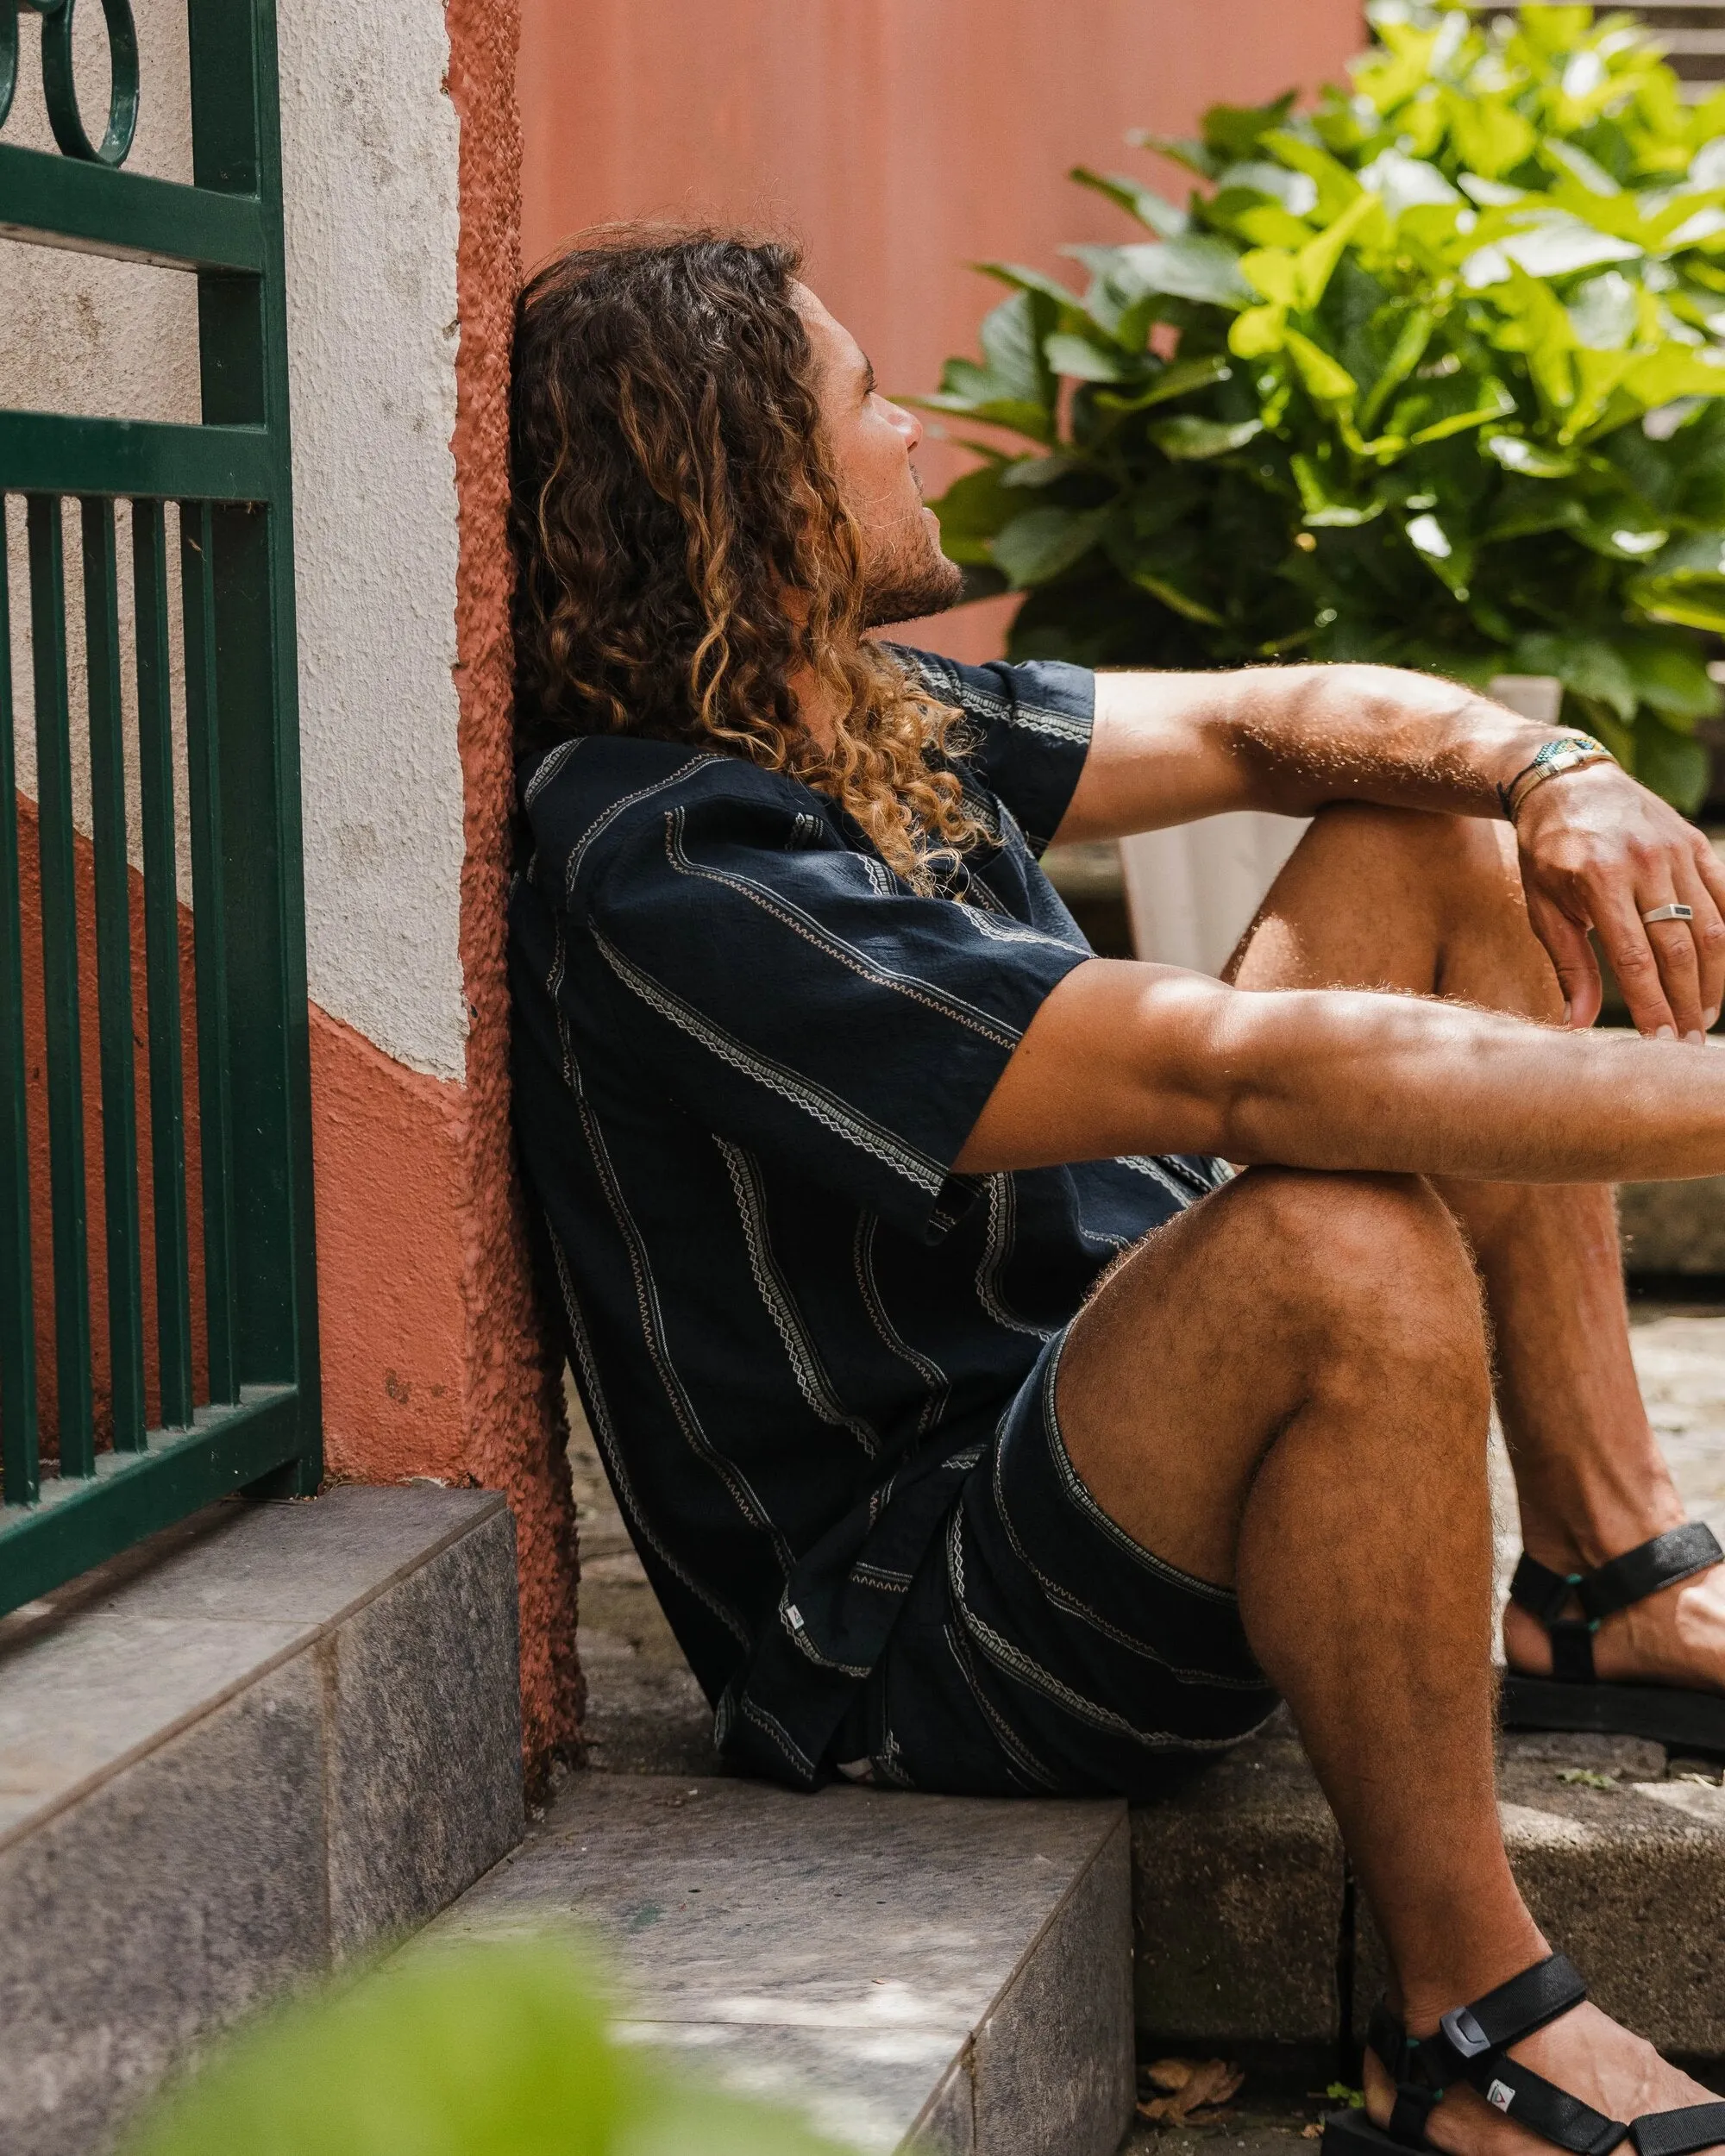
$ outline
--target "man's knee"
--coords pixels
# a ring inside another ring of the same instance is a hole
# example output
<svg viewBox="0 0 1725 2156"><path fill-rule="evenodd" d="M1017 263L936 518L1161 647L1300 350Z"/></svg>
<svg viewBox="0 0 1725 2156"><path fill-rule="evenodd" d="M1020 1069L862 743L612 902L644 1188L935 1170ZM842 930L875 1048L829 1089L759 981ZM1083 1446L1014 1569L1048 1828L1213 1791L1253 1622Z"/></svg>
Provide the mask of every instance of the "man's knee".
<svg viewBox="0 0 1725 2156"><path fill-rule="evenodd" d="M1454 1219L1427 1182L1415 1176L1268 1169L1251 1170L1231 1187L1269 1292L1283 1301L1296 1326L1319 1336L1332 1356L1344 1356L1370 1369L1418 1363L1486 1379L1488 1357L1482 1295L1474 1265Z"/></svg>
<svg viewBox="0 0 1725 2156"><path fill-rule="evenodd" d="M1447 911L1473 908L1523 910L1515 837L1510 824L1490 818L1437 813L1361 802L1344 802L1325 805L1314 818L1314 833L1322 843L1346 849L1389 888L1405 877L1410 887L1428 897L1444 894Z"/></svg>

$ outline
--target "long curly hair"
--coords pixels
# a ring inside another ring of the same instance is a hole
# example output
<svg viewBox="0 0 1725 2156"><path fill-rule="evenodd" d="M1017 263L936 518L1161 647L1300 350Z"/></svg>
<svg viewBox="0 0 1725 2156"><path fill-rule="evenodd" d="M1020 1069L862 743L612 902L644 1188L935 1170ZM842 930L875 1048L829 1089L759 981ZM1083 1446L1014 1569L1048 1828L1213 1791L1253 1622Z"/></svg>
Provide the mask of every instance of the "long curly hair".
<svg viewBox="0 0 1725 2156"><path fill-rule="evenodd" d="M988 835L952 766L963 749L963 715L936 699L903 662L867 638L862 534L843 500L820 424L812 351L793 293L800 259L793 247L702 230L629 228L589 235L534 275L517 303L511 413L511 536L517 558L518 742L524 751L574 735L612 732L700 743L799 778L842 805L895 871L921 891L940 888L953 862ZM800 724L790 682L806 670L839 717L830 749Z"/></svg>

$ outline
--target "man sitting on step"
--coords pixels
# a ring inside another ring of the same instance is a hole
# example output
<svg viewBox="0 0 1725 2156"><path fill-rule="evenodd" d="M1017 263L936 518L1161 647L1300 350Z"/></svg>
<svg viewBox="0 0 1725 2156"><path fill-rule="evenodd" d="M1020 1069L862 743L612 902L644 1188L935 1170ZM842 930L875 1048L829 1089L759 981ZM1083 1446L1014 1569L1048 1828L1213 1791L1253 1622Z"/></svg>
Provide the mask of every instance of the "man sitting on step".
<svg viewBox="0 0 1725 2156"><path fill-rule="evenodd" d="M513 430L523 854L510 905L518 1129L589 1415L643 1562L716 1712L717 1743L735 1766L811 1788L836 1774L934 1791L1154 1796L1288 1702L1373 1907L1396 1977L1368 2057L1369 2112L1333 2134L1484 2153L1543 2139L1602 2156L1634 2125L1641 2156L1725 2143L1725 2108L1593 2007L1530 1918L1507 1865L1493 1793L1492 1548L1485 1445L1494 1390L1516 1472L1526 1555L1503 1627L1509 1712L1523 1725L1627 1731L1725 1750L1725 1579L1711 1534L1688 1525L1640 1405L1628 1351L1610 1183L1725 1173L1725 1059L1702 1051L1725 984L1725 878L1700 836L1586 739L1535 725L1452 683L1363 665L1098 677L1064 663L969 667L866 637L960 596L910 462L921 434L778 246L703 234L634 233L568 254L534 278L519 308ZM1316 818L1221 980L1094 956L1036 864L1041 849L1249 807ZM1643 1039L1600 1038L1590 925L1607 947Z"/></svg>

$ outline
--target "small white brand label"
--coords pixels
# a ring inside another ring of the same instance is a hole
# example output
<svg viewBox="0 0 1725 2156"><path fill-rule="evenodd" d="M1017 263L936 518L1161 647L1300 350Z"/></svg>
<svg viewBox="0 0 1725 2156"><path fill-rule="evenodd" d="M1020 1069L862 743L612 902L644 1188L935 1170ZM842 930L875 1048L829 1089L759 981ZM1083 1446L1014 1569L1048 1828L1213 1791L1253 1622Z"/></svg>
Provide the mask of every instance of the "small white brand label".
<svg viewBox="0 0 1725 2156"><path fill-rule="evenodd" d="M1506 2113L1510 2109L1514 2097L1514 2090L1500 2080L1493 2079L1487 2094L1489 2103L1501 2112Z"/></svg>
<svg viewBox="0 0 1725 2156"><path fill-rule="evenodd" d="M798 1607L793 1603L786 1606L785 1615L794 1631L800 1633L804 1629L804 1620Z"/></svg>

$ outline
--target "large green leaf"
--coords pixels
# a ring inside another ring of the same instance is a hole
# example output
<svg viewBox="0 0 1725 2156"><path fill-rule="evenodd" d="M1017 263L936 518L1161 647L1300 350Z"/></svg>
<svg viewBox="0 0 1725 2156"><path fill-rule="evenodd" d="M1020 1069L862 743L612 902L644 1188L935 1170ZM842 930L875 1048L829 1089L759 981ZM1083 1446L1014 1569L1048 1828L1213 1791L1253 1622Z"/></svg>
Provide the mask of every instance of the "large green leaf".
<svg viewBox="0 0 1725 2156"><path fill-rule="evenodd" d="M1652 718L1638 726L1635 746L1635 771L1643 782L1689 813L1697 809L1706 796L1711 761L1705 749L1699 742L1672 731Z"/></svg>
<svg viewBox="0 0 1725 2156"><path fill-rule="evenodd" d="M1056 381L1043 354L1042 339L1052 324L1053 306L1033 291L1020 291L986 316L979 334L988 373L998 397L1045 406L1052 404Z"/></svg>
<svg viewBox="0 0 1725 2156"><path fill-rule="evenodd" d="M1236 309L1250 304L1254 294L1239 273L1236 252L1225 241L1204 235L1190 235L1160 243L1132 243L1115 250L1115 259L1122 272L1132 278L1145 291Z"/></svg>
<svg viewBox="0 0 1725 2156"><path fill-rule="evenodd" d="M990 462L956 480L931 507L940 523L942 550L953 561L963 565L982 565L992 560L988 544L996 532L1019 511L1020 504L1007 488L1008 474L1021 467Z"/></svg>
<svg viewBox="0 0 1725 2156"><path fill-rule="evenodd" d="M1484 450L1506 470L1531 479L1558 479L1572 477L1579 467L1577 452L1553 450L1518 435L1494 433L1484 439Z"/></svg>
<svg viewBox="0 0 1725 2156"><path fill-rule="evenodd" d="M1289 92L1275 100L1257 107L1243 107L1217 103L1204 112L1202 122L1204 140L1213 154L1236 160L1251 159L1289 115L1295 103L1295 93Z"/></svg>
<svg viewBox="0 0 1725 2156"><path fill-rule="evenodd" d="M1725 693L1712 679L1699 653L1690 647L1654 636L1629 633L1618 640L1618 647L1640 700L1680 731L1691 732L1697 721L1716 716L1725 707Z"/></svg>
<svg viewBox="0 0 1725 2156"><path fill-rule="evenodd" d="M1135 147L1149 149L1183 166L1205 179L1212 179L1227 160L1219 156L1200 138L1172 137L1146 128L1131 131L1126 139Z"/></svg>
<svg viewBox="0 0 1725 2156"><path fill-rule="evenodd" d="M1157 423L1150 428L1151 437L1167 456L1176 461L1197 461L1215 457L1243 448L1264 431L1260 422L1254 420L1235 423L1219 422L1192 416L1179 416Z"/></svg>
<svg viewBox="0 0 1725 2156"><path fill-rule="evenodd" d="M1725 574L1718 571L1678 570L1640 577L1628 586L1627 596L1631 604L1649 619L1725 634Z"/></svg>
<svg viewBox="0 0 1725 2156"><path fill-rule="evenodd" d="M1320 234L1302 248L1295 260L1295 303L1308 312L1318 308L1345 249L1369 223L1384 224L1384 212L1377 196L1362 192Z"/></svg>
<svg viewBox="0 0 1725 2156"><path fill-rule="evenodd" d="M1141 388L1125 397L1105 392L1098 398L1099 405L1115 412L1135 411L1209 388L1233 378L1227 355L1218 354L1170 363Z"/></svg>
<svg viewBox="0 0 1725 2156"><path fill-rule="evenodd" d="M1309 395L1320 404L1339 404L1349 402L1356 396L1358 385L1352 376L1340 364L1303 334L1291 329L1286 331L1285 342L1302 382Z"/></svg>
<svg viewBox="0 0 1725 2156"><path fill-rule="evenodd" d="M1640 700L1636 682L1622 654L1609 642L1596 636L1535 632L1523 637L1515 647L1515 672L1553 675L1576 694L1608 705L1624 722L1633 719Z"/></svg>
<svg viewBox="0 0 1725 2156"><path fill-rule="evenodd" d="M1044 582L1072 567L1099 542L1109 514L1107 510L1072 511L1048 505L1023 511L1004 526L992 543L992 558L1017 589Z"/></svg>
<svg viewBox="0 0 1725 2156"><path fill-rule="evenodd" d="M1044 352L1050 366L1060 375L1082 381L1114 383L1132 379L1138 371L1126 354L1092 338L1071 333L1056 333L1044 339Z"/></svg>
<svg viewBox="0 0 1725 2156"><path fill-rule="evenodd" d="M1216 176L1219 194L1233 188L1270 197L1295 220L1304 220L1317 206L1319 200L1318 185L1309 175L1264 159L1250 159L1227 166Z"/></svg>
<svg viewBox="0 0 1725 2156"><path fill-rule="evenodd" d="M1105 195L1164 240L1178 237L1189 229L1189 214L1129 176L1102 173L1083 165L1073 167L1069 177L1077 183Z"/></svg>
<svg viewBox="0 0 1725 2156"><path fill-rule="evenodd" d="M1059 317L1055 302L1039 291L1019 290L986 316L979 332L984 356L982 364L963 359L950 359L943 371L941 392L920 401L932 409L951 411L1011 428L1039 441L1052 438L1057 379L1043 353L1043 340Z"/></svg>
<svg viewBox="0 0 1725 2156"><path fill-rule="evenodd" d="M1024 293L1038 294L1051 303L1058 317L1076 311L1079 305L1078 296L1054 278L1034 268L1003 260L981 260L971 265L976 270Z"/></svg>

